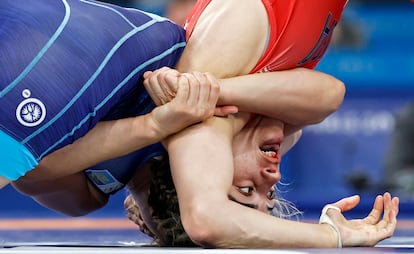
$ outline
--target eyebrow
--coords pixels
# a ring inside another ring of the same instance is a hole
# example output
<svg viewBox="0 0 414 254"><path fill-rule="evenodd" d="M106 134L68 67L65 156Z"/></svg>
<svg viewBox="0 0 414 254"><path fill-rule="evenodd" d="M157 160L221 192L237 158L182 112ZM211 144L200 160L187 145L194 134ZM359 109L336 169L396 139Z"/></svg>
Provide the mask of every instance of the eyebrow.
<svg viewBox="0 0 414 254"><path fill-rule="evenodd" d="M230 200L235 202L239 204L250 208L257 209L258 209L258 205L257 204L245 203L240 202L233 197L234 196L229 195L228 196Z"/></svg>

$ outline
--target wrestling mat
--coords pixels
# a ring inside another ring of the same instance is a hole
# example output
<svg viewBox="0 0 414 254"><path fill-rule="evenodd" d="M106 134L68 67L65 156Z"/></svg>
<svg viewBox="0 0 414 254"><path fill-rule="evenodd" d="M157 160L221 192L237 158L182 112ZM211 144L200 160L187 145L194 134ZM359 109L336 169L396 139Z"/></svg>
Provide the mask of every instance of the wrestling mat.
<svg viewBox="0 0 414 254"><path fill-rule="evenodd" d="M80 218L58 219L0 219L0 253L26 253L30 254L45 253L77 253L81 254L132 253L142 254L151 253L206 253L279 253L283 254L318 253L409 253L414 252L414 220L400 220L394 237L383 241L375 247L365 248L319 249L279 249L263 250L251 249L247 250L231 249L174 248L163 248L151 246L151 239L136 230L135 226L124 218Z"/></svg>

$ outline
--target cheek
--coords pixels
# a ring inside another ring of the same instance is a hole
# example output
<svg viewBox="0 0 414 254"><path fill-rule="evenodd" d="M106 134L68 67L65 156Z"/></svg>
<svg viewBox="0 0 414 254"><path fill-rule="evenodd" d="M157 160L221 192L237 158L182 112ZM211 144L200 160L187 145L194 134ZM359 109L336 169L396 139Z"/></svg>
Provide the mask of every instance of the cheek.
<svg viewBox="0 0 414 254"><path fill-rule="evenodd" d="M239 180L247 180L245 179L251 180L252 176L252 174L257 170L254 170L256 164L252 163L252 160L245 156L238 156L234 158L234 181Z"/></svg>
<svg viewBox="0 0 414 254"><path fill-rule="evenodd" d="M233 143L233 150L234 172L234 178L245 178L250 176L254 172L258 165L257 160L255 156L255 151L249 143L250 142L243 142L242 143L240 139L236 139Z"/></svg>

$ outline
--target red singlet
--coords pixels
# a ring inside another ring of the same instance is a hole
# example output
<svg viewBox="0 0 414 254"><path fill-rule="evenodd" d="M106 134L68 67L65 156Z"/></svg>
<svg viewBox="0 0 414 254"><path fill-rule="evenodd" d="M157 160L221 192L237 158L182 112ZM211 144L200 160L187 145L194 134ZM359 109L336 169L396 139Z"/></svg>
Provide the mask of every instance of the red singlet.
<svg viewBox="0 0 414 254"><path fill-rule="evenodd" d="M264 54L251 72L265 72L288 69L299 67L314 68L326 51L333 33L333 31L340 19L347 0L262 0L267 11L270 28L270 34L266 50ZM198 0L188 18L186 26L187 30L187 41L190 36L199 17L211 0Z"/></svg>

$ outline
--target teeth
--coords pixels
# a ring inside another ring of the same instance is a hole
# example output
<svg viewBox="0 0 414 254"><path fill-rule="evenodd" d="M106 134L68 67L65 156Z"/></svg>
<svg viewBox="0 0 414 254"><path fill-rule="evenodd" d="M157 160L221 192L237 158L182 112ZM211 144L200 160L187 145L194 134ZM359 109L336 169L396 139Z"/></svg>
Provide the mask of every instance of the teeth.
<svg viewBox="0 0 414 254"><path fill-rule="evenodd" d="M266 156L273 157L273 158L277 157L277 153L273 151L264 151L262 152L266 154Z"/></svg>

